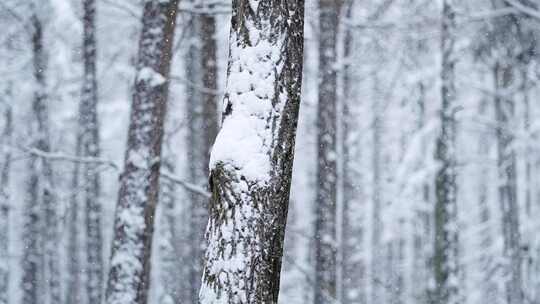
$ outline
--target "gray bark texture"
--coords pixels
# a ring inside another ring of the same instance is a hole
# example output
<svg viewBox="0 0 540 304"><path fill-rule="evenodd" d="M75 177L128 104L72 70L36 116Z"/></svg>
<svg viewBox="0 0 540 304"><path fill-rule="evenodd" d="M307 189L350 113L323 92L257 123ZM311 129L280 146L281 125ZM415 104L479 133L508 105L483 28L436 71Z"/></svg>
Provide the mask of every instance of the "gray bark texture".
<svg viewBox="0 0 540 304"><path fill-rule="evenodd" d="M441 89L440 128L436 144L435 158L439 163L439 167L435 177L435 182L434 239L433 267L435 283L431 301L438 304L456 304L461 303L458 287L460 280L459 276L458 245L457 198L456 169L456 150L455 146L456 136L455 110L456 104L455 73L455 50L456 26L454 5L452 0L443 1L441 41L442 57L441 79L442 83Z"/></svg>
<svg viewBox="0 0 540 304"><path fill-rule="evenodd" d="M341 12L342 0L319 0L319 88L317 116L318 120L317 127L318 131L317 140L317 178L315 240L315 287L314 304L321 304L336 298L337 271L337 234L336 229L338 176L337 175L337 155L338 151L337 142L337 73L336 69L339 16Z"/></svg>
<svg viewBox="0 0 540 304"><path fill-rule="evenodd" d="M23 254L22 297L22 302L26 304L39 303L44 296L49 299L49 303L56 304L61 303L61 296L58 254L58 230L57 206L53 192L53 174L50 162L43 158L31 156L28 162L28 195L26 202L23 229L23 238L24 250ZM46 79L46 66L47 60L43 40L43 24L37 12L37 8L33 6L33 11L30 18L32 37L31 37L34 79L36 83L36 89L32 103L32 112L33 120L30 126L29 132L32 140L31 147L46 152L50 152L49 118Z"/></svg>
<svg viewBox="0 0 540 304"><path fill-rule="evenodd" d="M226 95L224 101L223 125L218 135L212 151L210 185L213 195L210 205L210 217L206 233L208 245L205 256L205 265L199 303L277 303L278 297L286 219L287 215L302 78L304 1L300 0L274 0L264 1L234 0L232 18ZM246 148L231 151L231 137L239 132L247 136ZM237 128L238 123L251 123L260 133L251 129ZM251 160L261 164L256 170L248 170ZM237 86L239 78L247 86Z"/></svg>
<svg viewBox="0 0 540 304"><path fill-rule="evenodd" d="M199 185L207 183L209 172L208 167L210 152L218 131L217 80L217 62L216 53L217 49L215 17L210 13L204 13L192 16L191 27L191 44L188 51L187 74L195 80L196 87L192 86L188 88L187 108L189 112L188 119L189 128L188 137L188 174L192 183ZM191 252L190 271L191 293L191 302L196 303L198 299L198 295L200 288L200 281L202 274L205 245L204 233L208 219L208 199L196 193L189 194L191 204L189 211L191 215L188 223L190 231L189 239ZM211 1L206 1L208 5L208 9L212 9Z"/></svg>
<svg viewBox="0 0 540 304"><path fill-rule="evenodd" d="M148 296L151 251L155 210L158 199L161 150L163 138L163 130L168 94L168 82L178 1L153 0L145 2L142 20L142 30L140 38L137 66L138 73L135 81L124 170L120 180L119 200L116 209L110 269L107 286L106 304L146 304Z"/></svg>
<svg viewBox="0 0 540 304"><path fill-rule="evenodd" d="M515 101L509 98L495 97L495 112L497 124L497 147L499 178L500 185L498 189L501 208L503 236L504 241L503 252L505 259L504 267L509 273L505 281L506 299L508 304L520 304L524 302L521 246L521 240L519 210L517 195L517 184L516 153L513 147L514 137L512 133L512 123L515 113ZM494 71L495 81L495 87L499 89L506 89L511 86L513 75L513 69L509 64L497 64Z"/></svg>
<svg viewBox="0 0 540 304"><path fill-rule="evenodd" d="M99 125L97 112L98 94L97 88L96 53L97 49L96 40L96 0L86 0L82 3L84 8L83 27L83 54L84 65L83 88L79 113L79 143L81 151L83 157L100 157L99 133ZM86 259L85 271L86 275L86 292L88 299L88 303L100 303L102 298L103 278L102 241L100 191L100 176L97 170L97 166L92 164L84 164L81 169L81 185L83 189L82 199L84 203L86 234L86 242L85 247Z"/></svg>

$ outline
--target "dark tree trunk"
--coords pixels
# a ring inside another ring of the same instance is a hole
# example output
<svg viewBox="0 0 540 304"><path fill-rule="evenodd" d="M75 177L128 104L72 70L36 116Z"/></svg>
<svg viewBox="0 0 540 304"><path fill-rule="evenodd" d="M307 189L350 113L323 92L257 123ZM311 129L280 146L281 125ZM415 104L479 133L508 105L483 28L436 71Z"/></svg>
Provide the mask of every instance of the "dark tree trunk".
<svg viewBox="0 0 540 304"><path fill-rule="evenodd" d="M51 304L57 304L61 302L58 254L57 207L52 191L53 187L53 176L51 164L45 159L31 156L29 162L28 196L25 208L25 219L23 233L24 250L23 255L23 277L22 281L23 297L23 303L28 304L38 303L43 298L43 294L47 295ZM33 139L31 146L39 151L50 152L48 106L45 75L46 65L46 57L43 41L43 26L38 14L34 12L31 17L34 78L36 83L36 89L32 105L32 111L34 119L30 126L30 133Z"/></svg>
<svg viewBox="0 0 540 304"><path fill-rule="evenodd" d="M319 86L319 97L317 114L318 120L317 127L318 131L317 140L318 145L317 166L317 189L315 235L315 289L314 304L321 304L336 298L337 268L337 254L336 211L338 178L337 173L337 83L337 72L335 66L337 62L337 38L342 0L319 0L319 6Z"/></svg>
<svg viewBox="0 0 540 304"><path fill-rule="evenodd" d="M505 262L504 267L509 272L508 277L505 281L506 295L507 304L520 304L524 302L522 268L521 243L519 212L517 196L516 153L513 147L514 143L514 136L512 133L512 123L515 113L515 103L512 99L500 97L495 97L495 112L497 124L497 139L499 182L498 190L501 207L503 235L504 242L503 251ZM508 89L512 83L514 75L513 67L507 63L497 63L494 70L495 82L495 88L498 90Z"/></svg>
<svg viewBox="0 0 540 304"><path fill-rule="evenodd" d="M96 29L96 5L95 0L84 0L84 26L83 52L84 68L83 87L79 115L79 141L82 157L99 157L100 153L98 116L97 112L98 94L97 88L96 55L97 48L95 35ZM86 245L85 249L87 258L86 265L86 291L89 303L100 303L102 298L103 274L101 216L100 191L100 178L95 165L85 164L82 168L81 184L83 188L83 197L85 214L86 234Z"/></svg>
<svg viewBox="0 0 540 304"><path fill-rule="evenodd" d="M188 175L191 182L195 184L203 184L208 177L208 162L204 163L208 158L202 149L205 139L203 134L204 130L202 110L203 106L203 93L198 88L202 87L202 82L201 25L199 16L193 15L188 29L189 33L190 42L186 59L186 74L195 83L187 88L186 108L188 113L187 117L188 125L187 143ZM198 299L198 292L200 288L200 280L202 273L204 233L204 227L200 220L206 213L207 200L205 200L195 193L187 193L191 206L186 210L189 215L189 220L186 224L189 232L189 242L190 246L189 253L189 297L186 301L196 303Z"/></svg>
<svg viewBox="0 0 540 304"><path fill-rule="evenodd" d="M460 280L459 276L458 245L457 201L456 166L456 129L455 114L456 100L455 77L455 54L454 48L456 33L455 12L452 0L443 1L441 41L442 61L441 79L442 83L441 92L440 125L439 136L436 143L436 153L435 158L440 164L435 178L435 194L434 226L435 232L433 265L435 284L433 292L433 303L442 304L456 304L461 303L458 287Z"/></svg>
<svg viewBox="0 0 540 304"><path fill-rule="evenodd" d="M77 189L72 198L72 205L70 210L69 265L69 287L67 291L67 298L70 303L81 301L81 277L80 272L84 269L80 263L79 226L80 203L84 201L84 218L86 229L86 244L85 249L86 255L85 271L86 295L89 303L98 303L102 300L103 276L101 217L101 206L99 202L100 192L100 177L94 164L75 164L73 180L72 179L73 189ZM76 155L84 157L99 157L99 129L97 113L97 88L95 20L95 0L84 0L83 6L84 10L83 23L83 45L82 43L84 68L82 93L79 108L79 119L76 148ZM81 193L77 190L82 187Z"/></svg>
<svg viewBox="0 0 540 304"><path fill-rule="evenodd" d="M215 36L215 17L209 13L204 13L199 16L194 16L192 22L193 42L190 46L188 56L189 60L187 74L196 79L196 83L200 89L190 86L188 99L189 123L188 146L189 174L192 184L206 184L209 175L208 168L210 151L218 130L218 119L216 95L217 89L217 64L216 52L217 48ZM191 271L190 276L191 286L191 302L197 303L203 266L203 259L205 248L204 233L208 219L208 199L196 193L190 193L190 200L192 205L189 210L191 214L189 223L191 250ZM209 4L207 9L211 9L213 4Z"/></svg>
<svg viewBox="0 0 540 304"><path fill-rule="evenodd" d="M199 299L200 303L277 303L278 298L285 228L288 207L302 76L304 2L300 0L273 0L257 2L242 0L234 0L230 42L227 89L224 101L223 125L218 135L212 151L210 166L211 171L210 184L213 195L210 211L210 218L206 235L208 246L205 256L204 275Z"/></svg>
<svg viewBox="0 0 540 304"><path fill-rule="evenodd" d="M120 182L119 199L116 211L113 243L106 298L106 304L123 304L127 303L146 304L148 295L151 251L155 210L158 197L163 129L168 93L168 82L178 0L154 0L145 2L139 48L137 67L138 72L135 81L124 169Z"/></svg>

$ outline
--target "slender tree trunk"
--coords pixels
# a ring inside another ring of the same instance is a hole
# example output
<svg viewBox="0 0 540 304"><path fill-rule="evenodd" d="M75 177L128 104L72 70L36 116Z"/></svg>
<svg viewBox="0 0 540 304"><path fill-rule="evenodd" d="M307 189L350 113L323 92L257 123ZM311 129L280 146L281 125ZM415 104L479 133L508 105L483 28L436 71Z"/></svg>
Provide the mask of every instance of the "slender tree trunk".
<svg viewBox="0 0 540 304"><path fill-rule="evenodd" d="M436 198L434 219L435 235L433 264L434 270L435 286L433 296L433 303L442 304L454 304L461 303L458 287L459 279L458 243L457 203L456 164L456 150L455 146L456 134L456 125L454 115L456 103L455 74L455 57L454 48L456 29L454 4L452 0L445 0L443 4L441 41L442 55L442 69L441 73L442 87L441 93L442 103L440 111L440 120L441 124L436 146L436 153L435 157L440 167L436 174L435 187Z"/></svg>
<svg viewBox="0 0 540 304"><path fill-rule="evenodd" d="M198 15L192 15L189 25L189 45L186 60L186 75L192 79L195 86L187 86L186 108L188 113L187 118L188 125L187 140L187 157L188 161L187 168L190 181L195 184L202 184L208 177L208 158L202 150L204 138L203 131L204 130L202 112L203 105L202 92L197 88L202 86L202 68L201 64L202 60L201 49L201 23ZM186 301L196 303L198 299L199 284L202 273L203 252L204 224L199 221L204 215L206 208L207 200L201 199L196 193L187 193L191 205L186 211L189 215L187 225L190 248L189 251L189 289L190 293L189 297Z"/></svg>
<svg viewBox="0 0 540 304"><path fill-rule="evenodd" d="M419 303L425 304L429 303L428 299L429 291L429 279L433 277L430 264L432 237L431 233L432 221L432 212L430 212L431 201L432 182L426 180L421 186L419 190L419 196L420 208L415 214L414 235L412 240L413 250L412 275L410 279L411 289L413 299ZM426 125L426 100L425 85L421 80L418 84L418 92L417 108L418 114L416 132L422 132ZM426 140L422 140L422 146L421 151L427 151L427 145ZM421 48L419 45L419 53Z"/></svg>
<svg viewBox="0 0 540 304"><path fill-rule="evenodd" d="M142 32L140 37L137 67L138 72L135 82L124 170L120 182L119 200L116 211L113 243L106 298L106 304L146 304L148 295L151 251L155 210L158 196L161 149L163 137L163 127L166 110L171 54L178 0L153 0L145 2L142 20Z"/></svg>
<svg viewBox="0 0 540 304"><path fill-rule="evenodd" d="M341 246L342 254L342 261L340 266L342 270L342 285L340 299L343 304L356 303L364 304L366 300L365 286L365 261L359 257L359 252L363 251L361 246L364 238L363 220L358 215L361 208L362 194L357 188L361 178L357 170L358 160L357 150L353 142L356 134L355 129L356 118L353 113L354 98L352 93L353 75L351 64L353 53L353 32L350 27L346 27L343 39L343 55L344 59L343 72L342 121L342 138L343 186L343 193L342 242ZM354 0L346 2L346 20L351 20Z"/></svg>
<svg viewBox="0 0 540 304"><path fill-rule="evenodd" d="M341 0L319 0L319 7L319 97L317 114L318 120L318 131L317 140L318 144L317 167L317 187L316 210L315 239L315 291L314 304L321 304L336 298L337 271L337 252L336 213L338 177L337 172L337 75L336 67L337 61L337 40L339 23L339 16L341 9Z"/></svg>
<svg viewBox="0 0 540 304"><path fill-rule="evenodd" d="M187 74L197 79L196 83L202 90L191 86L188 98L189 126L188 143L189 174L192 183L199 184L205 184L209 176L208 167L210 151L218 130L218 119L216 95L217 87L217 67L215 29L215 17L209 13L204 13L199 16L194 16L192 22L193 42L190 48L188 56L189 60ZM208 199L193 192L190 196L192 204L191 209L190 225L191 259L192 257L190 280L192 284L191 301L194 303L198 301L198 295L200 288L200 280L202 273L205 248L204 233L208 219ZM207 9L211 9L213 4L209 4Z"/></svg>
<svg viewBox="0 0 540 304"><path fill-rule="evenodd" d="M373 119L372 124L372 139L373 143L372 158L372 188L371 193L372 209L371 218L372 222L371 235L371 256L370 267L371 295L370 293L371 303L378 303L383 301L381 288L384 284L384 271L382 263L384 252L382 241L382 229L383 229L381 216L382 200L381 162L382 152L381 142L383 134L382 117L382 103L378 96L380 96L379 81L379 77L374 74L374 90L375 96L372 102Z"/></svg>
<svg viewBox="0 0 540 304"><path fill-rule="evenodd" d="M362 244L364 236L363 223L359 221L356 215L359 208L358 204L361 200L360 195L356 188L360 177L355 169L358 164L355 160L359 158L355 155L356 150L351 141L354 137L356 133L354 132L355 120L352 110L354 102L352 93L353 75L350 63L352 59L353 36L351 28L347 27L344 34L343 41L343 57L344 61L343 70L343 99L341 111L342 139L341 145L343 173L343 190L342 224L341 237L341 257L342 281L341 291L338 297L343 304L356 303L365 303L366 299L365 290L365 268L364 261L360 258L352 256L358 256L358 251L362 250L358 244ZM354 1L348 1L346 4L346 15L347 21L351 19Z"/></svg>
<svg viewBox="0 0 540 304"><path fill-rule="evenodd" d="M482 282L483 299L492 303L496 304L500 295L498 291L497 282L494 282L492 273L495 266L496 268L494 257L491 253L493 246L493 238L490 225L491 219L491 212L490 207L488 182L490 177L489 170L485 165L480 165L482 166L479 170L478 191L479 197L478 201L480 213L479 225L485 228L481 229L481 238L480 242L482 252L479 259L480 265L483 269L485 273L481 276ZM480 135L478 146L478 151L479 155L488 158L490 145L488 134L484 133ZM479 106L479 113L482 117L486 115L487 107L487 101L483 100Z"/></svg>
<svg viewBox="0 0 540 304"><path fill-rule="evenodd" d="M96 4L95 0L84 0L84 13L83 22L84 33L83 46L84 66L83 89L79 111L80 145L82 157L100 157L99 128L97 109L98 98L96 65L97 57L96 53L97 49L95 31L96 33ZM103 278L103 262L101 220L100 187L100 178L95 165L87 164L82 167L82 176L83 198L85 211L86 239L86 291L89 303L100 303L102 298Z"/></svg>
<svg viewBox="0 0 540 304"><path fill-rule="evenodd" d="M4 129L1 135L0 144L4 145L1 151L0 168L0 304L7 304L9 300L10 263L9 256L9 232L10 192L9 188L10 184L11 154L10 147L12 143L13 123L11 105L7 104L6 103L4 113ZM8 91L6 95L9 99L10 94Z"/></svg>
<svg viewBox="0 0 540 304"><path fill-rule="evenodd" d="M210 165L210 185L213 195L210 211L210 218L206 234L208 245L205 256L205 265L199 303L277 303L278 298L285 228L287 215L302 78L304 2L300 0L283 1L279 0L260 1L234 0L231 28L227 89L224 101L223 125L218 135L212 151Z"/></svg>
<svg viewBox="0 0 540 304"><path fill-rule="evenodd" d="M29 161L28 197L25 208L25 219L23 235L24 248L23 259L23 277L22 281L23 297L23 303L37 303L43 298L43 294L48 295L50 304L56 304L61 302L60 278L58 256L58 230L57 206L52 192L53 187L53 176L51 164L45 159L32 156ZM34 11L31 17L34 77L36 84L36 89L32 105L34 120L30 127L30 132L35 139L32 144L33 148L46 152L50 152L48 116L48 106L46 92L45 70L46 66L46 57L43 40L43 25L37 14Z"/></svg>
<svg viewBox="0 0 540 304"><path fill-rule="evenodd" d="M505 278L506 302L509 304L520 304L524 302L522 268L521 243L519 212L517 197L516 162L516 153L513 146L514 140L514 135L512 134L513 120L515 113L515 105L514 100L507 98L497 96L494 101L495 103L495 112L497 124L497 139L499 182L498 192L501 206L503 235L504 242L503 251L505 262L504 266L508 273L506 280ZM499 91L509 88L513 79L513 67L508 63L499 63L496 63L494 71L495 81L495 88Z"/></svg>
<svg viewBox="0 0 540 304"><path fill-rule="evenodd" d="M67 250L68 258L68 273L66 293L66 303L78 303L82 300L80 287L81 283L81 278L82 268L80 262L81 257L80 242L79 218L80 216L80 198L79 194L80 180L80 165L75 162L71 186L73 191L71 195L69 208L68 209L68 224L69 230ZM76 155L80 155L80 145L79 140L77 137L76 150Z"/></svg>
<svg viewBox="0 0 540 304"><path fill-rule="evenodd" d="M79 227L79 215L81 198L84 205L86 239L86 262L85 266L86 280L86 292L88 303L100 303L102 298L101 292L103 285L102 239L101 224L101 207L99 202L100 190L100 177L94 164L75 165L72 185L75 190L72 199L72 205L70 209L69 266L69 287L67 291L67 298L70 303L75 303L81 300L81 294L80 287L82 266L80 262ZM97 115L97 86L95 20L95 0L84 0L83 5L84 12L83 21L83 56L84 68L82 93L79 108L79 121L77 137L76 152L78 156L87 157L99 157L99 129ZM82 187L81 193L77 190Z"/></svg>
<svg viewBox="0 0 540 304"><path fill-rule="evenodd" d="M183 303L182 292L182 287L183 275L181 271L184 267L179 260L183 251L180 245L182 243L178 236L176 223L177 219L177 209L175 208L176 198L176 186L170 180L162 180L160 188L160 199L158 209L160 211L161 227L160 233L163 238L159 245L159 255L161 258L160 282L163 294L159 300L159 304ZM165 160L163 165L167 170L167 172L174 172L174 167L170 161Z"/></svg>

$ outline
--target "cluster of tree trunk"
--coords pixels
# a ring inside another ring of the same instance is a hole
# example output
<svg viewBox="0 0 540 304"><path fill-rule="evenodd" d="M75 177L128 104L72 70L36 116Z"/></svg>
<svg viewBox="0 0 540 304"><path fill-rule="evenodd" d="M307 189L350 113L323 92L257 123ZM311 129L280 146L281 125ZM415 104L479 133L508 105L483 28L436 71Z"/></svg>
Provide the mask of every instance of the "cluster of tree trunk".
<svg viewBox="0 0 540 304"><path fill-rule="evenodd" d="M96 0L82 0L82 87L78 105L70 195L65 217L60 206L62 195L56 188L61 173L54 171L50 113L54 110L48 90L47 3L29 1L27 21L34 95L28 108L24 147L25 187L22 212L21 303L67 303L148 304L154 231L159 231L161 243L156 244L162 303L278 303L303 74L304 54L304 0L233 0L225 94L219 107L218 66L218 23L213 9L221 4L212 1L144 0L123 172L120 178L108 272L103 257L103 206L98 99ZM460 216L464 183L460 182L460 124L458 116L463 104L458 95L460 26L459 1L444 0L436 18L440 63L435 82L440 85L435 98L428 97L426 79L414 80L415 100L407 95L403 103L414 104L413 134L425 133L431 100L437 100L435 138L431 144L422 138L420 151L431 151L436 167L416 186L414 214L392 217L401 233L389 236L384 217L401 195L398 173L390 172L392 157L406 158L409 132L400 132L402 146L391 152L387 146L388 100L401 71L386 83L380 71L367 71L372 100L362 100L355 86L354 60L357 46L370 48L382 62L384 43L362 39L367 27L388 28L396 24L377 23L394 4L392 0L381 1L367 18L368 24L354 26L353 21L363 3L352 0L319 0L316 26L317 52L317 83L314 224L309 236L313 271L309 303L405 303L406 296L420 303L459 304L467 302ZM475 149L488 160L493 145L496 156L496 213L490 203L489 169L481 168L477 183L483 248L496 247L496 231L483 227L496 220L501 229L502 259L488 249L477 256L483 270L482 294L495 303L520 304L538 301L540 294L528 292L535 283L533 273L540 268L539 248L534 248L534 230L523 224L534 222L536 165L531 146L520 151L518 127L532 133L530 90L534 85L530 75L537 50L535 31L530 25L531 19L538 18L535 4L525 0L489 0L494 12L483 19L483 36L473 43L475 62L488 70L493 91L481 101L478 113L493 116L492 142L483 137ZM16 142L10 81L0 99L0 304L10 302L10 229L13 150ZM180 169L175 162L177 151L165 150L169 84L175 41L187 38L185 67L186 82L186 165ZM178 181L170 175L182 169L196 190L186 192L181 224L178 220ZM67 226L67 281L63 287L60 224ZM369 108L369 133L359 134L358 108ZM182 39L175 39L177 14L193 9L184 21ZM411 41L416 55L427 53L423 39L416 37ZM190 7L181 10L180 2ZM403 28L418 26L413 22Z"/></svg>

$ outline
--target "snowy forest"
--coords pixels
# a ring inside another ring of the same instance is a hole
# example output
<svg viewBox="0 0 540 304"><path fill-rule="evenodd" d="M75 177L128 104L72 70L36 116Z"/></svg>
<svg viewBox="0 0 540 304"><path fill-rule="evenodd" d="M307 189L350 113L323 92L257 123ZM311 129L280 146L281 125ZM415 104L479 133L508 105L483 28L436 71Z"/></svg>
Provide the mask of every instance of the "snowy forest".
<svg viewBox="0 0 540 304"><path fill-rule="evenodd" d="M540 304L540 1L534 0L0 0L0 304L485 304Z"/></svg>

